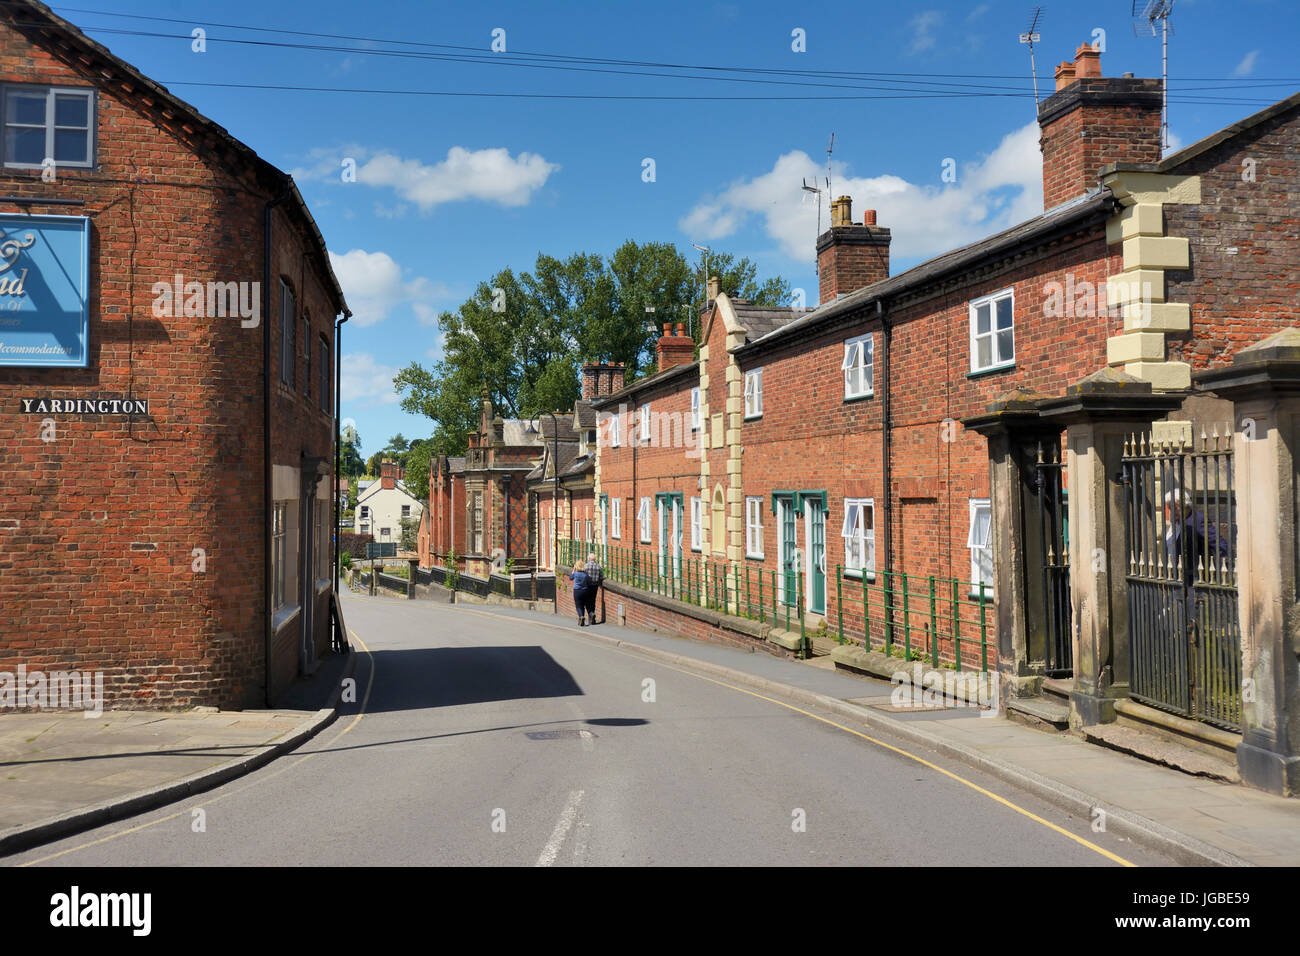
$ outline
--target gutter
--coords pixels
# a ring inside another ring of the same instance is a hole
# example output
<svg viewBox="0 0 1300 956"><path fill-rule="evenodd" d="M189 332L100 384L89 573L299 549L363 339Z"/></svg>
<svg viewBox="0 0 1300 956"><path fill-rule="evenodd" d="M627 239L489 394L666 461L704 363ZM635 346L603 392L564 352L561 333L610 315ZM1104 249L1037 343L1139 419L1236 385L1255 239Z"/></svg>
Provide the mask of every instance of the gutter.
<svg viewBox="0 0 1300 956"><path fill-rule="evenodd" d="M333 511L334 519L331 537L334 545L332 554L333 562L333 583L334 599L338 600L339 588L339 545L340 501L338 489L341 463L341 342L342 326L353 314L345 308L343 317L335 322L334 351L335 367L334 416L334 438ZM347 635L338 635L337 646L347 645Z"/></svg>
<svg viewBox="0 0 1300 956"><path fill-rule="evenodd" d="M264 266L262 304L263 350L263 455L264 462L263 489L265 507L263 533L264 555L264 701L268 708L273 706L271 680L271 649L273 637L273 585L272 570L273 548L273 499L271 448L271 310L272 260L272 220L274 208L288 199L291 194L291 183L288 176L284 176L281 195L266 203L264 211Z"/></svg>

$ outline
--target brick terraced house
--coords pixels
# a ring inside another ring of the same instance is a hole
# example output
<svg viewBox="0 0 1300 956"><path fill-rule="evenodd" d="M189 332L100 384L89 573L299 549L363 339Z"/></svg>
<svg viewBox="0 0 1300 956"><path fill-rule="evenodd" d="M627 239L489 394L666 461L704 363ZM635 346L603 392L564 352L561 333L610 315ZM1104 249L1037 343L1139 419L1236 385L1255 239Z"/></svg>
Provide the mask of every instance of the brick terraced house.
<svg viewBox="0 0 1300 956"><path fill-rule="evenodd" d="M686 611L700 604L739 619L826 628L850 640L909 645L935 660L1005 673L1013 695L1033 696L1073 674L1081 628L1111 627L1105 606L1069 607L1085 576L1131 579L1132 589L1171 582L1145 579L1136 551L1121 559L1123 528L1112 551L1070 540L1072 497L1085 493L1064 460L1093 461L1087 442L1068 448L1067 431L1087 420L1126 422L1161 446L1159 471L1131 519L1157 542L1168 530L1150 496L1196 492L1195 507L1230 507L1230 484L1215 501L1192 483L1192 470L1217 481L1231 469L1200 429L1234 432L1233 405L1192 379L1231 364L1242 349L1297 323L1300 93L1166 157L1160 155L1161 81L1102 77L1098 54L1086 44L1056 70L1056 92L1039 104L1045 209L1035 218L894 275L889 272L890 233L870 210L855 224L848 196L834 200L831 228L817 240L822 303L814 310L757 309L710 289L698 361L673 365L594 404L601 418L596 495L608 504L607 541L614 564L634 562L626 614L632 622L718 635L722 618ZM1114 699L1129 694L1129 661L1089 655L1070 693L1083 722L1113 719ZM1240 687L1229 681L1205 710L1141 685L1134 663L1133 696L1229 731L1240 730ZM1226 608L1236 601L1229 548L1208 574ZM789 634L725 625L791 648ZM1133 474L1154 465L1134 450L1122 462ZM1231 519L1218 518L1225 541L1233 535ZM1182 465L1167 447L1188 452Z"/></svg>
<svg viewBox="0 0 1300 956"><path fill-rule="evenodd" d="M110 707L265 706L330 647L335 321L347 308L321 236L293 181L220 127L37 2L22 0L0 6L0 106L5 132L0 180L0 282L6 307L0 322L0 472L7 492L0 501L0 669L102 671Z"/></svg>

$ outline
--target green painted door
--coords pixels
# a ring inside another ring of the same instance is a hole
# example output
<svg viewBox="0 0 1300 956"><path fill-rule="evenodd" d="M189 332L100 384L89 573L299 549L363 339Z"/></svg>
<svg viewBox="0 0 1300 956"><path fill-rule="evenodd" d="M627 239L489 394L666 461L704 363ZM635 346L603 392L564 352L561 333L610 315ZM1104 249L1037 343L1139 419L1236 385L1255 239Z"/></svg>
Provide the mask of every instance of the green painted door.
<svg viewBox="0 0 1300 956"><path fill-rule="evenodd" d="M825 565L825 513L817 502L809 502L807 517L809 524L809 557L808 561L810 578L808 611L824 615L826 606Z"/></svg>
<svg viewBox="0 0 1300 956"><path fill-rule="evenodd" d="M780 554L782 565L782 586L781 603L788 605L795 605L797 598L798 585L797 578L798 571L795 560L796 545L795 530L795 515L792 499L780 497L777 501L778 517L778 527L780 531Z"/></svg>

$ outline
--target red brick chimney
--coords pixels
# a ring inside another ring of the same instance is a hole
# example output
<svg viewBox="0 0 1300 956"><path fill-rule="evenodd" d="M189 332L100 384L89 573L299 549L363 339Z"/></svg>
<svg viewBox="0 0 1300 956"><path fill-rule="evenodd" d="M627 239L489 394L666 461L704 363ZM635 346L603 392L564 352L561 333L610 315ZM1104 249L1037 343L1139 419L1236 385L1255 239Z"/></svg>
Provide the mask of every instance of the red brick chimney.
<svg viewBox="0 0 1300 956"><path fill-rule="evenodd" d="M1119 162L1158 162L1162 156L1160 142L1162 83L1160 79L1106 78L1101 75L1100 54L1088 44L1079 46L1073 63L1063 62L1055 69L1056 92L1038 105L1043 163L1044 209L1050 209L1086 193L1098 185L1098 173L1104 165Z"/></svg>
<svg viewBox="0 0 1300 956"><path fill-rule="evenodd" d="M675 335L672 323L663 323L663 334L658 340L656 348L657 358L657 370L662 371L678 365L688 364L694 360L694 340L685 333L685 325L681 323L676 324Z"/></svg>
<svg viewBox="0 0 1300 956"><path fill-rule="evenodd" d="M396 463L390 459L384 458L381 462L381 471L380 480L382 489L391 489L395 488L396 474Z"/></svg>
<svg viewBox="0 0 1300 956"><path fill-rule="evenodd" d="M625 374L625 365L621 363L602 363L598 364L583 364L582 371L581 399L588 401L614 393L624 388Z"/></svg>
<svg viewBox="0 0 1300 956"><path fill-rule="evenodd" d="M818 237L816 245L819 276L819 300L822 304L889 277L890 229L876 226L876 210L865 210L863 223L853 224L851 217L851 197L842 196L831 202L832 220L830 229Z"/></svg>

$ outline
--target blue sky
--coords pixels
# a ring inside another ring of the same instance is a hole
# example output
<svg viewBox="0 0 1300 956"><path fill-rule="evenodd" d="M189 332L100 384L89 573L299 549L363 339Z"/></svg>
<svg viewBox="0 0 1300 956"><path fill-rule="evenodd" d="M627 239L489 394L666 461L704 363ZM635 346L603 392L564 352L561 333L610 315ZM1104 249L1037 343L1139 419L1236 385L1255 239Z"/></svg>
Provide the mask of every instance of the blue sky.
<svg viewBox="0 0 1300 956"><path fill-rule="evenodd" d="M436 314L461 303L479 282L502 268L530 269L538 253L609 252L625 240L673 242L694 261L693 241L757 261L761 275L781 274L816 305L813 253L818 211L798 188L805 177L826 177L828 135L835 133L832 192L853 196L855 218L871 207L891 230L894 272L1041 211L1040 166L1028 51L1016 38L1028 26L1031 3L619 3L443 3L328 0L193 2L75 0L54 10L211 117L280 168L292 171L324 235L353 312L344 334L343 415L355 421L368 456L399 430L408 438L429 434L429 422L401 411L390 386L393 373L412 360L430 364L439 354ZM1170 46L1171 145L1188 144L1300 89L1295 51L1300 15L1292 2L1176 0ZM1047 4L1036 49L1040 92L1052 91L1052 68L1084 42L1103 41L1102 73L1160 76L1160 41L1134 36L1129 0ZM510 58L561 65L536 54L675 65L670 67L583 62L581 71L515 66ZM586 99L405 95L409 91L663 97L672 99ZM748 72L741 83L683 77L721 74L678 66L821 72L795 77ZM808 97L804 99L700 100L685 97ZM206 50L193 51L193 29L206 31ZM357 181L342 181L346 159L356 161ZM590 71L595 69L671 73L664 77ZM266 30L309 31L339 38L305 37ZM899 96L916 89L968 95ZM328 92L265 89L278 86L327 88ZM506 52L490 56L495 30Z"/></svg>

